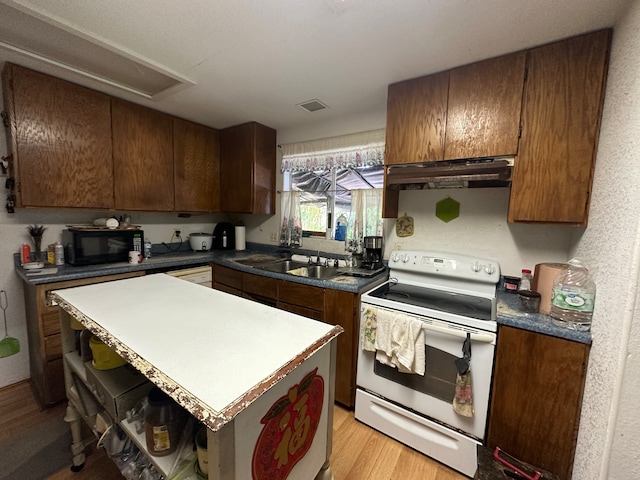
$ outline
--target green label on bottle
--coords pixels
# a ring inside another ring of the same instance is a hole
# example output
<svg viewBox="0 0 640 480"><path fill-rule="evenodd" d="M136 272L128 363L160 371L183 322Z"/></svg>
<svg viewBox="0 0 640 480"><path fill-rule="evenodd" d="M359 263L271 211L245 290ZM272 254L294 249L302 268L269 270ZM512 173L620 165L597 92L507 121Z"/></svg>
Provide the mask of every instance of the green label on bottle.
<svg viewBox="0 0 640 480"><path fill-rule="evenodd" d="M593 312L594 307L595 295L591 293L584 292L580 293L565 291L558 289L553 289L551 304L559 308L581 312Z"/></svg>

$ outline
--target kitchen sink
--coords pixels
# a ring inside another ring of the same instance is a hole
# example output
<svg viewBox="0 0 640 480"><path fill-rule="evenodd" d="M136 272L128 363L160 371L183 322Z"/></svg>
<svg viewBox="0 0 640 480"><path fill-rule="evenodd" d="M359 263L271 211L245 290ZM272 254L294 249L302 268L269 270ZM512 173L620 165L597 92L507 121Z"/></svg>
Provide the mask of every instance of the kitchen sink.
<svg viewBox="0 0 640 480"><path fill-rule="evenodd" d="M270 264L258 266L258 269L276 273L288 274L298 276L324 280L332 278L338 275L338 268L318 265L310 265L306 263L292 260L281 260L283 261L274 262Z"/></svg>
<svg viewBox="0 0 640 480"><path fill-rule="evenodd" d="M290 260L283 260L268 264L255 267L260 269L276 273L287 273L288 271L298 269L302 267L306 267L308 263Z"/></svg>
<svg viewBox="0 0 640 480"><path fill-rule="evenodd" d="M298 276L306 277L323 280L332 278L338 275L338 267L329 267L317 265L306 265L299 268L292 270L286 272L286 273Z"/></svg>

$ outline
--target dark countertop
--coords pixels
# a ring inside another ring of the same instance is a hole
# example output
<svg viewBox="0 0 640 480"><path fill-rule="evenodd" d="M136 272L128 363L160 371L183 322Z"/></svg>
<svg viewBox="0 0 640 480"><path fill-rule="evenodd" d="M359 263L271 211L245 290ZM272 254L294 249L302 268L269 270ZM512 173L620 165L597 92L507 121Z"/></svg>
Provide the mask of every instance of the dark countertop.
<svg viewBox="0 0 640 480"><path fill-rule="evenodd" d="M586 344L592 344L592 338L590 332L577 331L559 326L555 325L551 320L550 316L539 313L529 313L522 311L518 294L507 293L498 288L497 297L497 322L500 324L535 332Z"/></svg>
<svg viewBox="0 0 640 480"><path fill-rule="evenodd" d="M91 266L74 266L66 264L57 268L57 272L52 274L34 275L21 267L19 254L14 254L15 270L22 280L33 285L140 271L155 273L205 265L213 263L250 273L310 285L359 293L387 279L386 271L374 277L368 278L348 276L339 276L329 280L321 280L281 273L268 272L239 262L264 255L285 257L293 253L314 256L317 252L295 250L291 251L268 245L248 243L245 251L225 250L194 252L183 246L179 251L163 253L162 246L154 246L153 256L137 266L124 262ZM549 316L543 314L522 312L518 294L507 293L498 288L497 295L497 323L590 345L592 341L590 332L580 332L554 325ZM342 256L333 254L328 254L333 258Z"/></svg>
<svg viewBox="0 0 640 480"><path fill-rule="evenodd" d="M160 247L154 245L151 258L144 260L140 265L132 265L126 262L121 262L88 266L75 266L67 264L60 266L47 266L43 271L49 270L56 273L41 274L28 271L21 267L19 254L14 254L15 271L22 280L31 285L43 284L57 282L141 271L148 273L158 273L167 271L212 264L222 265L246 272L295 282L309 285L353 292L360 292L387 278L387 271L370 278L347 276L340 276L327 280L320 280L312 278L269 272L237 262L266 255L286 257L292 253L315 256L318 252L296 251L289 251L267 245L248 243L247 250L242 251L228 250L220 250L200 252L194 252L184 248L174 252L156 252ZM346 255L326 254L330 258L342 257Z"/></svg>

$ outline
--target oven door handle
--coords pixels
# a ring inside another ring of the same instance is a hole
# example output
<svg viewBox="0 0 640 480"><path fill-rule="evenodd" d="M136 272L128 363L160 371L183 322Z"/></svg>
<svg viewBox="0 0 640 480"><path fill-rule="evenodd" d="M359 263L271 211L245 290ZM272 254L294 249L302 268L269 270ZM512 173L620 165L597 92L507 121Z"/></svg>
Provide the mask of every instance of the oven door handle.
<svg viewBox="0 0 640 480"><path fill-rule="evenodd" d="M430 324L424 324L422 329L426 332L430 331L447 335L454 336L458 337L462 339L467 339L467 332L463 330L457 330ZM470 332L470 337L472 341L476 342L491 343L495 342L495 334L489 333L474 333Z"/></svg>

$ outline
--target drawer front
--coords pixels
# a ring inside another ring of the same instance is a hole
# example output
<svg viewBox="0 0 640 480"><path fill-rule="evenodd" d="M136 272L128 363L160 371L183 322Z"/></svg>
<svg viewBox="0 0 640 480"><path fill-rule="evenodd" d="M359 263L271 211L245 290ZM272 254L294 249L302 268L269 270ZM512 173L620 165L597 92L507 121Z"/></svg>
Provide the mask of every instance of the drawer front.
<svg viewBox="0 0 640 480"><path fill-rule="evenodd" d="M220 291L237 296L242 296L242 294L241 290L230 287L224 284L220 284L216 282L213 288Z"/></svg>
<svg viewBox="0 0 640 480"><path fill-rule="evenodd" d="M45 347L45 356L47 361L54 360L62 357L62 345L61 334L56 334L45 337L44 341Z"/></svg>
<svg viewBox="0 0 640 480"><path fill-rule="evenodd" d="M215 265L213 272L215 285L219 285L217 284L225 285L232 288L236 290L242 290L242 272L229 268L221 266Z"/></svg>
<svg viewBox="0 0 640 480"><path fill-rule="evenodd" d="M42 316L42 330L44 337L60 333L60 322L59 311L58 307L48 307L45 312Z"/></svg>
<svg viewBox="0 0 640 480"><path fill-rule="evenodd" d="M242 280L242 289L244 293L256 295L263 297L276 299L277 293L277 279L262 276L244 273Z"/></svg>
<svg viewBox="0 0 640 480"><path fill-rule="evenodd" d="M324 320L322 311L314 310L301 306L297 305L293 305L281 302L278 301L277 308L293 313L320 321Z"/></svg>
<svg viewBox="0 0 640 480"><path fill-rule="evenodd" d="M313 310L324 312L324 289L317 287L291 282L279 280L278 283L278 301L284 303L292 305L298 305Z"/></svg>

